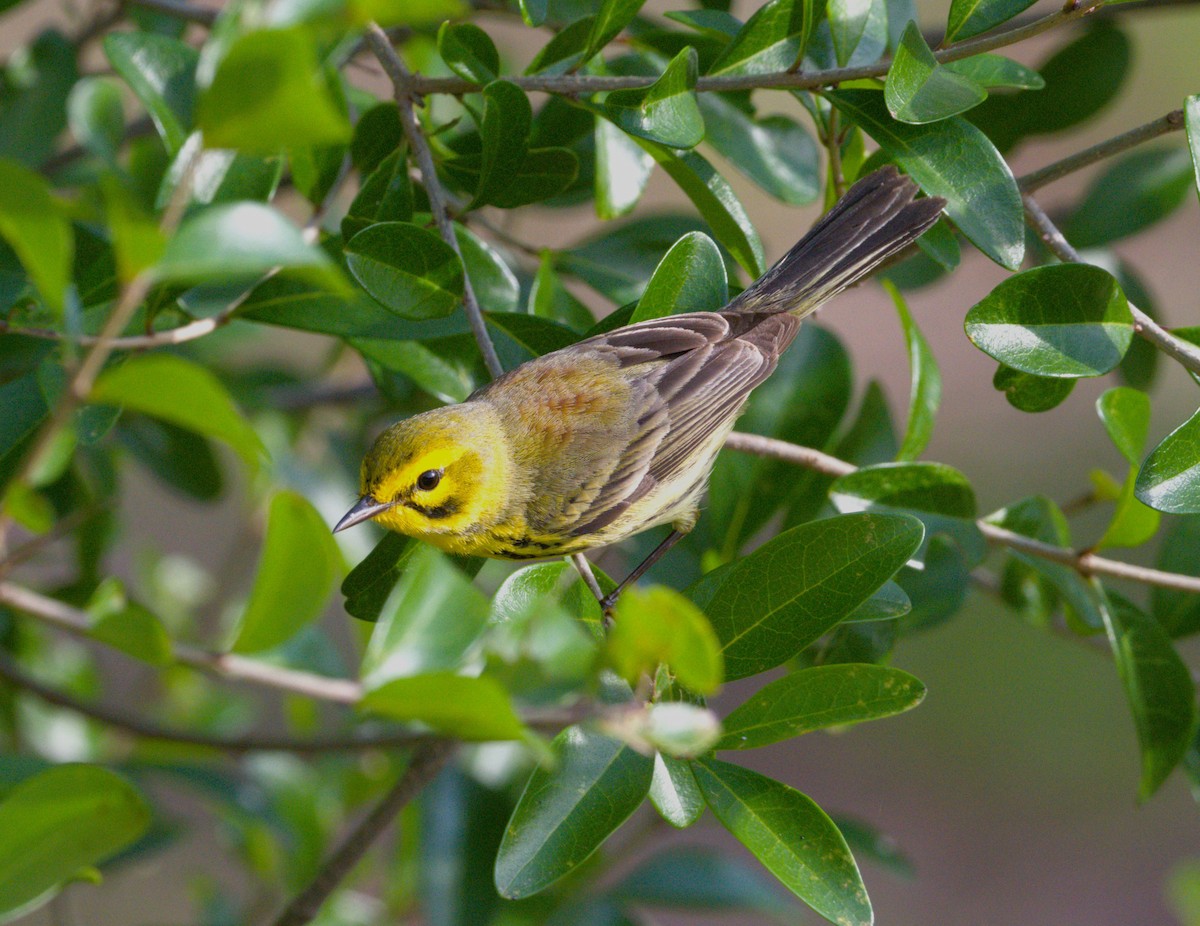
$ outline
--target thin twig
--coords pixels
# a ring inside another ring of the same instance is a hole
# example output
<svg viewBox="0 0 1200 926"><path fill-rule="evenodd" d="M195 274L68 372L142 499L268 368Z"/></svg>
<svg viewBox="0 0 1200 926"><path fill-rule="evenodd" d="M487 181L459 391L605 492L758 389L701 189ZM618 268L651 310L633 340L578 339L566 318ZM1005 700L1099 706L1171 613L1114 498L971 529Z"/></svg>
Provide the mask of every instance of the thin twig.
<svg viewBox="0 0 1200 926"><path fill-rule="evenodd" d="M396 783L370 812L346 834L342 841L326 860L309 886L296 896L273 922L272 926L303 926L315 919L327 899L349 874L400 811L435 777L453 755L456 745L449 741L442 740L433 742L414 751L410 763Z"/></svg>
<svg viewBox="0 0 1200 926"><path fill-rule="evenodd" d="M1075 154L1018 178L1018 186L1024 192L1032 192L1067 175L1153 139L1184 128L1184 114L1182 109L1177 109L1143 125L1101 142Z"/></svg>
<svg viewBox="0 0 1200 926"><path fill-rule="evenodd" d="M1200 374L1200 348L1174 336L1143 311L1131 302L1129 306L1134 320L1133 329L1137 334L1174 359L1191 372ZM1062 261L1073 263L1085 263L1082 257L1068 241L1030 194L1022 194L1028 224L1036 230L1047 247Z"/></svg>
<svg viewBox="0 0 1200 926"><path fill-rule="evenodd" d="M1200 594L1200 577L1168 572L1109 559L1087 551L1082 552L1042 542L1013 532L981 519L975 522L985 538L991 543L1017 550L1069 566L1084 576L1100 575L1125 579L1148 585ZM814 449L758 435L733 432L725 444L732 449L791 462L836 477L857 471L854 465Z"/></svg>
<svg viewBox="0 0 1200 926"><path fill-rule="evenodd" d="M206 8L178 0L122 0L123 5L137 7L179 19L205 26L211 26L216 20L221 10L214 8Z"/></svg>
<svg viewBox="0 0 1200 926"><path fill-rule="evenodd" d="M414 154L430 204L430 208L442 238L461 258L461 252L434 164L432 153L422 131L414 109L414 93L409 84L415 79L396 52L384 31L375 22L367 26L366 37L373 53L377 57L393 84L395 99L399 108L402 126L409 145ZM469 277L465 275L463 304L471 328L487 368L493 378L503 374L503 367L488 334L482 311L476 299Z"/></svg>

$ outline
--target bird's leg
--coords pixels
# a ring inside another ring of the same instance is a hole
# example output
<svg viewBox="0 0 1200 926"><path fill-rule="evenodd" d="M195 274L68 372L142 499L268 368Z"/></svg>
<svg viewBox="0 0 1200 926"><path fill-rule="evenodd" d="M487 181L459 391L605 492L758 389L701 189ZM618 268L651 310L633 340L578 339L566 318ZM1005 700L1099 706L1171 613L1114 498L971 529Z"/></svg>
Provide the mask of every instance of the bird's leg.
<svg viewBox="0 0 1200 926"><path fill-rule="evenodd" d="M611 624L613 617L613 609L617 600L624 589L634 583L670 549L676 543L686 534L673 528L665 539L655 547L637 567L625 577L613 591L600 600L603 616L603 625L606 631Z"/></svg>

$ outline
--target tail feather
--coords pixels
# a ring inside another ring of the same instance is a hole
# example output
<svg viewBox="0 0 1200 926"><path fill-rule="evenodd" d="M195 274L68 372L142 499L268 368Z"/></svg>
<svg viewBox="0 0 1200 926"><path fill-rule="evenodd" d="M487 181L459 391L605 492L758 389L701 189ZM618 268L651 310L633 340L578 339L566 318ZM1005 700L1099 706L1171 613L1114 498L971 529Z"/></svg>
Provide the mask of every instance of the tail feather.
<svg viewBox="0 0 1200 926"><path fill-rule="evenodd" d="M832 297L864 277L889 258L909 245L937 221L946 202L939 197L916 198L917 184L888 165L857 182L811 230L767 272L730 304L727 311L788 312L800 318L810 313Z"/></svg>

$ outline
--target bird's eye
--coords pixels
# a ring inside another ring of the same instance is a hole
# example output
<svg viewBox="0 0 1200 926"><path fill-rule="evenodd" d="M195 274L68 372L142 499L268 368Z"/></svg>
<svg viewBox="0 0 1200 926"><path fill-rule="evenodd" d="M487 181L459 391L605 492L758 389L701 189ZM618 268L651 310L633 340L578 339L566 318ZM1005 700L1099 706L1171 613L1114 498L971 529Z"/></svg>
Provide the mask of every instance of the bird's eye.
<svg viewBox="0 0 1200 926"><path fill-rule="evenodd" d="M427 492L432 490L438 486L443 474L442 470L431 470L423 472L419 475L416 481L416 486L419 490Z"/></svg>

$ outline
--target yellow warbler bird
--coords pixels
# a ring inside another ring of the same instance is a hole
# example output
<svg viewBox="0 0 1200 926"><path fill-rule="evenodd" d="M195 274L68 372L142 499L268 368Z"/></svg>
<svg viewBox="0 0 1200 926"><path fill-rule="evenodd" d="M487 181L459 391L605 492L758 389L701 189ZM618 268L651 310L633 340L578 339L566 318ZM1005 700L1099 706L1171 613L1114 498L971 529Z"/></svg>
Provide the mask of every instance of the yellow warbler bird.
<svg viewBox="0 0 1200 926"><path fill-rule="evenodd" d="M671 524L672 533L620 586L633 582L676 540L693 527L716 456L751 391L770 375L799 330L802 318L912 242L938 220L944 200L918 197L915 183L888 166L861 180L769 271L720 311L680 314L628 325L526 362L476 391L465 402L422 413L392 425L379 436L361 464L361 498L334 528L336 532L369 519L453 553L516 560L571 554L609 544L657 525Z"/></svg>

